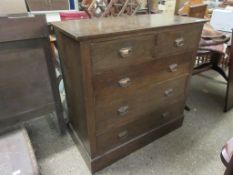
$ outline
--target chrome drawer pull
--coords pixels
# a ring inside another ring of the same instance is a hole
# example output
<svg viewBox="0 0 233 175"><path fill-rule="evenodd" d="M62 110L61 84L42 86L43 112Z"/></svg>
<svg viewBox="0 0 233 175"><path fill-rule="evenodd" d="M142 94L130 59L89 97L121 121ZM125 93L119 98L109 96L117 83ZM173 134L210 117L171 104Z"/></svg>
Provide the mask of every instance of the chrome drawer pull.
<svg viewBox="0 0 233 175"><path fill-rule="evenodd" d="M163 119L165 119L171 114L169 112L165 112L161 115Z"/></svg>
<svg viewBox="0 0 233 175"><path fill-rule="evenodd" d="M118 114L118 115L123 116L127 114L129 110L129 106L123 106L121 107L117 110Z"/></svg>
<svg viewBox="0 0 233 175"><path fill-rule="evenodd" d="M129 77L125 77L127 78L124 78L118 81L119 86L121 87L125 87L129 86L130 82L131 84L131 79Z"/></svg>
<svg viewBox="0 0 233 175"><path fill-rule="evenodd" d="M164 96L168 96L167 97L172 95L173 93L173 89L168 89L166 90L165 90L164 94L166 95Z"/></svg>
<svg viewBox="0 0 233 175"><path fill-rule="evenodd" d="M127 47L125 48L121 48L119 51L119 53L122 58L125 58L131 55L132 53L132 47Z"/></svg>
<svg viewBox="0 0 233 175"><path fill-rule="evenodd" d="M123 131L118 134L118 138L121 139L126 138L128 136L128 132L129 131L125 130Z"/></svg>
<svg viewBox="0 0 233 175"><path fill-rule="evenodd" d="M171 72L176 72L178 68L178 64L172 64L168 66L170 67L169 68Z"/></svg>
<svg viewBox="0 0 233 175"><path fill-rule="evenodd" d="M184 38L177 38L175 41L175 46L178 47L183 47L185 45L184 42Z"/></svg>

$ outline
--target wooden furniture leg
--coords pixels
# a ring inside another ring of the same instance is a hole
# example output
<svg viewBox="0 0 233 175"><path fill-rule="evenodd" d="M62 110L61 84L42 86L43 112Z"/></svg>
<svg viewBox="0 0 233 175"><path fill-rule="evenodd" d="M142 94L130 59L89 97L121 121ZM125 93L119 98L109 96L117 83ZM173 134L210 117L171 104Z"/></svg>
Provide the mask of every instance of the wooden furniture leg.
<svg viewBox="0 0 233 175"><path fill-rule="evenodd" d="M186 104L184 109L187 111L191 111L191 108L188 106Z"/></svg>
<svg viewBox="0 0 233 175"><path fill-rule="evenodd" d="M225 100L225 105L224 110L226 113L229 109L233 108L233 60L232 62L233 56L233 47L231 47L230 50L230 54L229 69L229 77L227 87L226 95ZM232 42L233 44L233 41Z"/></svg>
<svg viewBox="0 0 233 175"><path fill-rule="evenodd" d="M65 134L66 128L66 123L63 114L63 108L61 102L59 88L59 82L57 78L56 77L55 69L53 64L52 59L47 59L47 63L49 72L51 79L51 85L53 90L53 94L55 103L55 109L57 117L58 123L60 129L61 135ZM48 57L52 58L52 52L49 52L47 53ZM50 50L51 48L49 44L49 42L47 42L47 50Z"/></svg>
<svg viewBox="0 0 233 175"><path fill-rule="evenodd" d="M221 53L215 52L212 54L212 60L211 58L212 62L212 66L211 69L217 71L227 82L228 80L228 78L226 74L222 68L218 66L220 65L219 64L221 57Z"/></svg>

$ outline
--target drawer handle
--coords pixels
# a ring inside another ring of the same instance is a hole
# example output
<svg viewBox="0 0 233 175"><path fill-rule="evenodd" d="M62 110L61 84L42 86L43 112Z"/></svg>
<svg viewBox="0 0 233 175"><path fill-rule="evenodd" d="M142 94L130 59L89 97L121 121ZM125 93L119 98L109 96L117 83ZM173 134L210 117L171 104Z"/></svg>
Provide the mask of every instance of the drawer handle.
<svg viewBox="0 0 233 175"><path fill-rule="evenodd" d="M121 79L118 81L119 86L121 87L125 87L129 86L130 82L131 84L131 79L128 77Z"/></svg>
<svg viewBox="0 0 233 175"><path fill-rule="evenodd" d="M130 47L126 47L128 48L121 48L119 51L120 56L123 58L125 58L131 55L132 53L132 48Z"/></svg>
<svg viewBox="0 0 233 175"><path fill-rule="evenodd" d="M165 118L169 117L170 113L168 112L163 112L165 113L161 113L163 114L161 115L163 119L167 119Z"/></svg>
<svg viewBox="0 0 233 175"><path fill-rule="evenodd" d="M127 106L123 106L121 107L117 110L118 114L118 115L123 116L127 114L129 110L129 107Z"/></svg>
<svg viewBox="0 0 233 175"><path fill-rule="evenodd" d="M168 66L170 67L169 68L171 72L176 72L178 68L178 64L172 64Z"/></svg>
<svg viewBox="0 0 233 175"><path fill-rule="evenodd" d="M173 89L167 89L168 90L165 90L164 94L166 94L164 95L168 97L171 96L173 93Z"/></svg>
<svg viewBox="0 0 233 175"><path fill-rule="evenodd" d="M123 139L127 137L128 135L128 131L126 130L123 131L118 134L118 137L119 139Z"/></svg>
<svg viewBox="0 0 233 175"><path fill-rule="evenodd" d="M183 47L185 45L184 42L184 38L177 38L175 41L175 46L178 47Z"/></svg>

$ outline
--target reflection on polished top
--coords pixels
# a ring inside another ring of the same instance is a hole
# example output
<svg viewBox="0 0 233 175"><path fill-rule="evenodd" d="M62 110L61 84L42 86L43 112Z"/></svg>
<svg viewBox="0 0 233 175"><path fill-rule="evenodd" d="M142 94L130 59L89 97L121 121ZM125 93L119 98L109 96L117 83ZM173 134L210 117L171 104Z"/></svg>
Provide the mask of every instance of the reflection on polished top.
<svg viewBox="0 0 233 175"><path fill-rule="evenodd" d="M178 25L182 24L186 24L198 22L204 22L207 20L194 18L177 16L161 14L156 14L154 15L145 15L133 16L115 17L101 18L97 19L83 20L74 20L61 22L57 22L53 23L53 26L60 30L64 32L68 35L77 40L81 40L84 39L89 38L93 39L102 36L107 36L115 34L124 33L129 33L156 28Z"/></svg>

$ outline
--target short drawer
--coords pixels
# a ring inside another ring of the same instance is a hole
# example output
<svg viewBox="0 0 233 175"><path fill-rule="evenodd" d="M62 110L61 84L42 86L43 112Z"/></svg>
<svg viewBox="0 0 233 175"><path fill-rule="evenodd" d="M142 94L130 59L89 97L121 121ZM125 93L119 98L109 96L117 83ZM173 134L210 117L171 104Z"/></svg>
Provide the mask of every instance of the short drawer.
<svg viewBox="0 0 233 175"><path fill-rule="evenodd" d="M108 150L113 148L126 142L138 136L151 130L167 124L170 122L183 116L184 105L184 101L179 101L168 106L164 106L150 113L143 115L140 119L135 121L131 123L104 133L100 135L97 135L97 150L98 154L102 154Z"/></svg>
<svg viewBox="0 0 233 175"><path fill-rule="evenodd" d="M145 62L143 61L154 59L151 57L157 40L157 36L155 35L145 35L143 36L139 36L121 39L118 39L101 42L96 42L91 44L91 54L93 69L94 74L99 74L107 70L110 70L118 67L122 67L130 65Z"/></svg>
<svg viewBox="0 0 233 175"><path fill-rule="evenodd" d="M113 100L117 99L120 97L126 97L129 95L135 94L136 92L140 92L149 87L154 85L168 80L173 79L185 74L190 74L192 67L192 60L190 59L194 55L191 53L184 53L186 54L172 55L174 56L165 57L161 59L157 59L153 61L140 64L133 66L131 66L117 70L112 70L100 75L95 75L93 78L93 82L95 94L95 100L97 104L102 103L108 103Z"/></svg>
<svg viewBox="0 0 233 175"><path fill-rule="evenodd" d="M126 96L121 96L117 99L113 99L105 103L96 104L95 115L96 113L96 129L98 134L105 132L113 128L118 127L136 120L144 115L152 112L155 110L160 108L164 106L168 106L178 100L180 101L184 101L185 93L186 82L188 77L185 75L169 81L159 84L153 84L149 86L145 86L143 90L136 91L132 92Z"/></svg>
<svg viewBox="0 0 233 175"><path fill-rule="evenodd" d="M154 58L158 58L169 55L170 54L188 52L186 51L196 50L197 46L198 47L197 43L199 43L201 30L196 30L196 28L192 26L182 26L178 28L175 28L174 30L158 33L157 41L155 45L158 47L154 47L154 51L153 56Z"/></svg>

